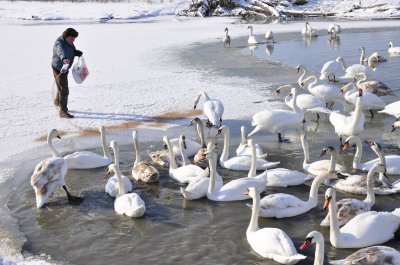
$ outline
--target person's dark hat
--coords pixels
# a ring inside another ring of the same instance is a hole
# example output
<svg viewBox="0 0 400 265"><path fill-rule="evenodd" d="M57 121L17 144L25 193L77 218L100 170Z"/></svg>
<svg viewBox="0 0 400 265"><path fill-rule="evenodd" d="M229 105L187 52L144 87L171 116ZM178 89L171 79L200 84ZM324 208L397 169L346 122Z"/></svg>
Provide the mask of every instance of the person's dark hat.
<svg viewBox="0 0 400 265"><path fill-rule="evenodd" d="M77 38L79 33L74 29L72 28L67 28L63 33L62 35L64 39L71 36L72 37L76 38L76 36Z"/></svg>

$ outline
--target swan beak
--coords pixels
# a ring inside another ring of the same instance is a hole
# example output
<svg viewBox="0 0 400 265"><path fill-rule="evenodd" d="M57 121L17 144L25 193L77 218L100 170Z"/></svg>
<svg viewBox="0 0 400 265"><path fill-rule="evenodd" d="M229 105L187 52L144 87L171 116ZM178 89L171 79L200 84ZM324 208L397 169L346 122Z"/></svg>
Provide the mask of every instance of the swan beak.
<svg viewBox="0 0 400 265"><path fill-rule="evenodd" d="M59 135L55 136L59 139L61 139L61 137Z"/></svg>
<svg viewBox="0 0 400 265"><path fill-rule="evenodd" d="M344 93L343 89L340 90L340 95L343 95Z"/></svg>
<svg viewBox="0 0 400 265"><path fill-rule="evenodd" d="M195 104L193 109L196 109L197 105L196 106Z"/></svg>
<svg viewBox="0 0 400 265"><path fill-rule="evenodd" d="M304 83L302 81L301 86L302 87L304 87Z"/></svg>
<svg viewBox="0 0 400 265"><path fill-rule="evenodd" d="M363 93L363 90L361 89L359 89L359 97L362 97Z"/></svg>
<svg viewBox="0 0 400 265"><path fill-rule="evenodd" d="M331 197L327 198L326 197L323 205L323 209L329 208L328 207L330 203Z"/></svg>
<svg viewBox="0 0 400 265"><path fill-rule="evenodd" d="M184 149L187 149L186 140L185 141L185 136L183 136L183 143Z"/></svg>
<svg viewBox="0 0 400 265"><path fill-rule="evenodd" d="M372 65L369 67L373 70L375 70L377 68L373 65Z"/></svg>
<svg viewBox="0 0 400 265"><path fill-rule="evenodd" d="M248 191L247 191L242 194L248 196L249 196L249 195Z"/></svg>
<svg viewBox="0 0 400 265"><path fill-rule="evenodd" d="M311 240L307 239L306 239L304 243L302 243L304 244L300 246L299 249L302 250L302 251L310 245L311 245Z"/></svg>
<svg viewBox="0 0 400 265"><path fill-rule="evenodd" d="M292 94L291 92L288 96L290 97L294 95Z"/></svg>
<svg viewBox="0 0 400 265"><path fill-rule="evenodd" d="M371 141L365 140L364 142L370 146L374 145L373 144L373 142Z"/></svg>
<svg viewBox="0 0 400 265"><path fill-rule="evenodd" d="M167 144L164 143L163 146L163 147L166 151L168 148Z"/></svg>
<svg viewBox="0 0 400 265"><path fill-rule="evenodd" d="M218 129L216 135L217 136L219 136L222 132L222 130L220 129Z"/></svg>
<svg viewBox="0 0 400 265"><path fill-rule="evenodd" d="M297 71L298 74L300 70L300 69L298 66Z"/></svg>
<svg viewBox="0 0 400 265"><path fill-rule="evenodd" d="M350 142L345 142L342 149L345 150L349 149L350 144L348 143Z"/></svg>
<svg viewBox="0 0 400 265"><path fill-rule="evenodd" d="M280 94L280 90L276 90L275 92L275 96L281 95Z"/></svg>
<svg viewBox="0 0 400 265"><path fill-rule="evenodd" d="M320 158L321 157L325 155L326 154L326 150L324 149L319 155L318 157Z"/></svg>
<svg viewBox="0 0 400 265"><path fill-rule="evenodd" d="M397 128L393 125L392 124L392 128L391 132L394 132L396 129Z"/></svg>
<svg viewBox="0 0 400 265"><path fill-rule="evenodd" d="M111 172L109 169L106 174L106 176L108 176L112 173Z"/></svg>

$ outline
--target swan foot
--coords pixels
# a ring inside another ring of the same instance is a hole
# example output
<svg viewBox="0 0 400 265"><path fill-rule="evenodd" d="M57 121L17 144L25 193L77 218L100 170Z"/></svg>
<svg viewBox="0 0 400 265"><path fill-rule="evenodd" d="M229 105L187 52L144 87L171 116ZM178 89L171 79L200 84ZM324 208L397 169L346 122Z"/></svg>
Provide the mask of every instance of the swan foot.
<svg viewBox="0 0 400 265"><path fill-rule="evenodd" d="M66 186L64 184L63 188L67 195L68 200L70 204L78 205L79 204L83 201L83 198L82 197L72 196L68 191Z"/></svg>
<svg viewBox="0 0 400 265"><path fill-rule="evenodd" d="M332 102L328 105L327 103L326 107L331 110L332 110L332 108L334 104L334 102Z"/></svg>
<svg viewBox="0 0 400 265"><path fill-rule="evenodd" d="M320 118L320 116L317 112L316 116L317 114L317 118L314 120L311 121L318 123Z"/></svg>
<svg viewBox="0 0 400 265"><path fill-rule="evenodd" d="M205 124L208 129L210 129L214 127L214 126L208 119Z"/></svg>
<svg viewBox="0 0 400 265"><path fill-rule="evenodd" d="M369 110L371 114L371 117L369 118L374 118L374 115L372 109Z"/></svg>

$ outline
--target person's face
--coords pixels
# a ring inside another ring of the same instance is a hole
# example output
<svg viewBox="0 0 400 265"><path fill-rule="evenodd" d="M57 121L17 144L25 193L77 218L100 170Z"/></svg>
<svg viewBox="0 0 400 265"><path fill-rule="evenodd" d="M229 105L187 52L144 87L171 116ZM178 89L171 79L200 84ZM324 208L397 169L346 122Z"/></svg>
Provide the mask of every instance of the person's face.
<svg viewBox="0 0 400 265"><path fill-rule="evenodd" d="M75 37L69 36L65 39L66 41L69 45L72 45L75 39Z"/></svg>

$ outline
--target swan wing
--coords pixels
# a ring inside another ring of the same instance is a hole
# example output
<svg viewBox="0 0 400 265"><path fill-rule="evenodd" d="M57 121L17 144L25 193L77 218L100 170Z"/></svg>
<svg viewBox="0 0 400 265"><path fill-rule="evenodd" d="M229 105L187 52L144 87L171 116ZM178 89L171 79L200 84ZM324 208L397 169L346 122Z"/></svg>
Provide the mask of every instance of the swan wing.
<svg viewBox="0 0 400 265"><path fill-rule="evenodd" d="M260 204L261 207L267 210L271 208L273 208L277 210L281 210L296 207L302 207L305 203L305 202L294 196L289 194L281 193L275 193L277 194L272 194L265 197L261 199Z"/></svg>
<svg viewBox="0 0 400 265"><path fill-rule="evenodd" d="M224 112L224 107L221 101L217 100L209 100L204 103L204 107L203 109L204 113L211 123L215 126L217 126L222 118L222 116Z"/></svg>
<svg viewBox="0 0 400 265"><path fill-rule="evenodd" d="M40 162L36 167L31 177L31 185L35 187L41 188L49 183L61 180L62 184L64 181L64 176L67 170L67 165L64 159L56 157L57 158L49 158Z"/></svg>
<svg viewBox="0 0 400 265"><path fill-rule="evenodd" d="M267 186L281 187L285 187L290 186L303 184L303 183L308 180L313 178L301 172L287 169L283 168L278 168L276 169L272 169L267 171Z"/></svg>
<svg viewBox="0 0 400 265"><path fill-rule="evenodd" d="M67 161L69 169L88 169L92 168L103 167L108 165L111 164L112 160L105 157L89 151L79 151L66 156L63 158Z"/></svg>
<svg viewBox="0 0 400 265"><path fill-rule="evenodd" d="M138 194L134 193L130 193L117 197L117 198L114 203L114 208L117 213L123 215L121 214L126 215L132 217L139 217L143 216L146 210L144 201L142 200Z"/></svg>

